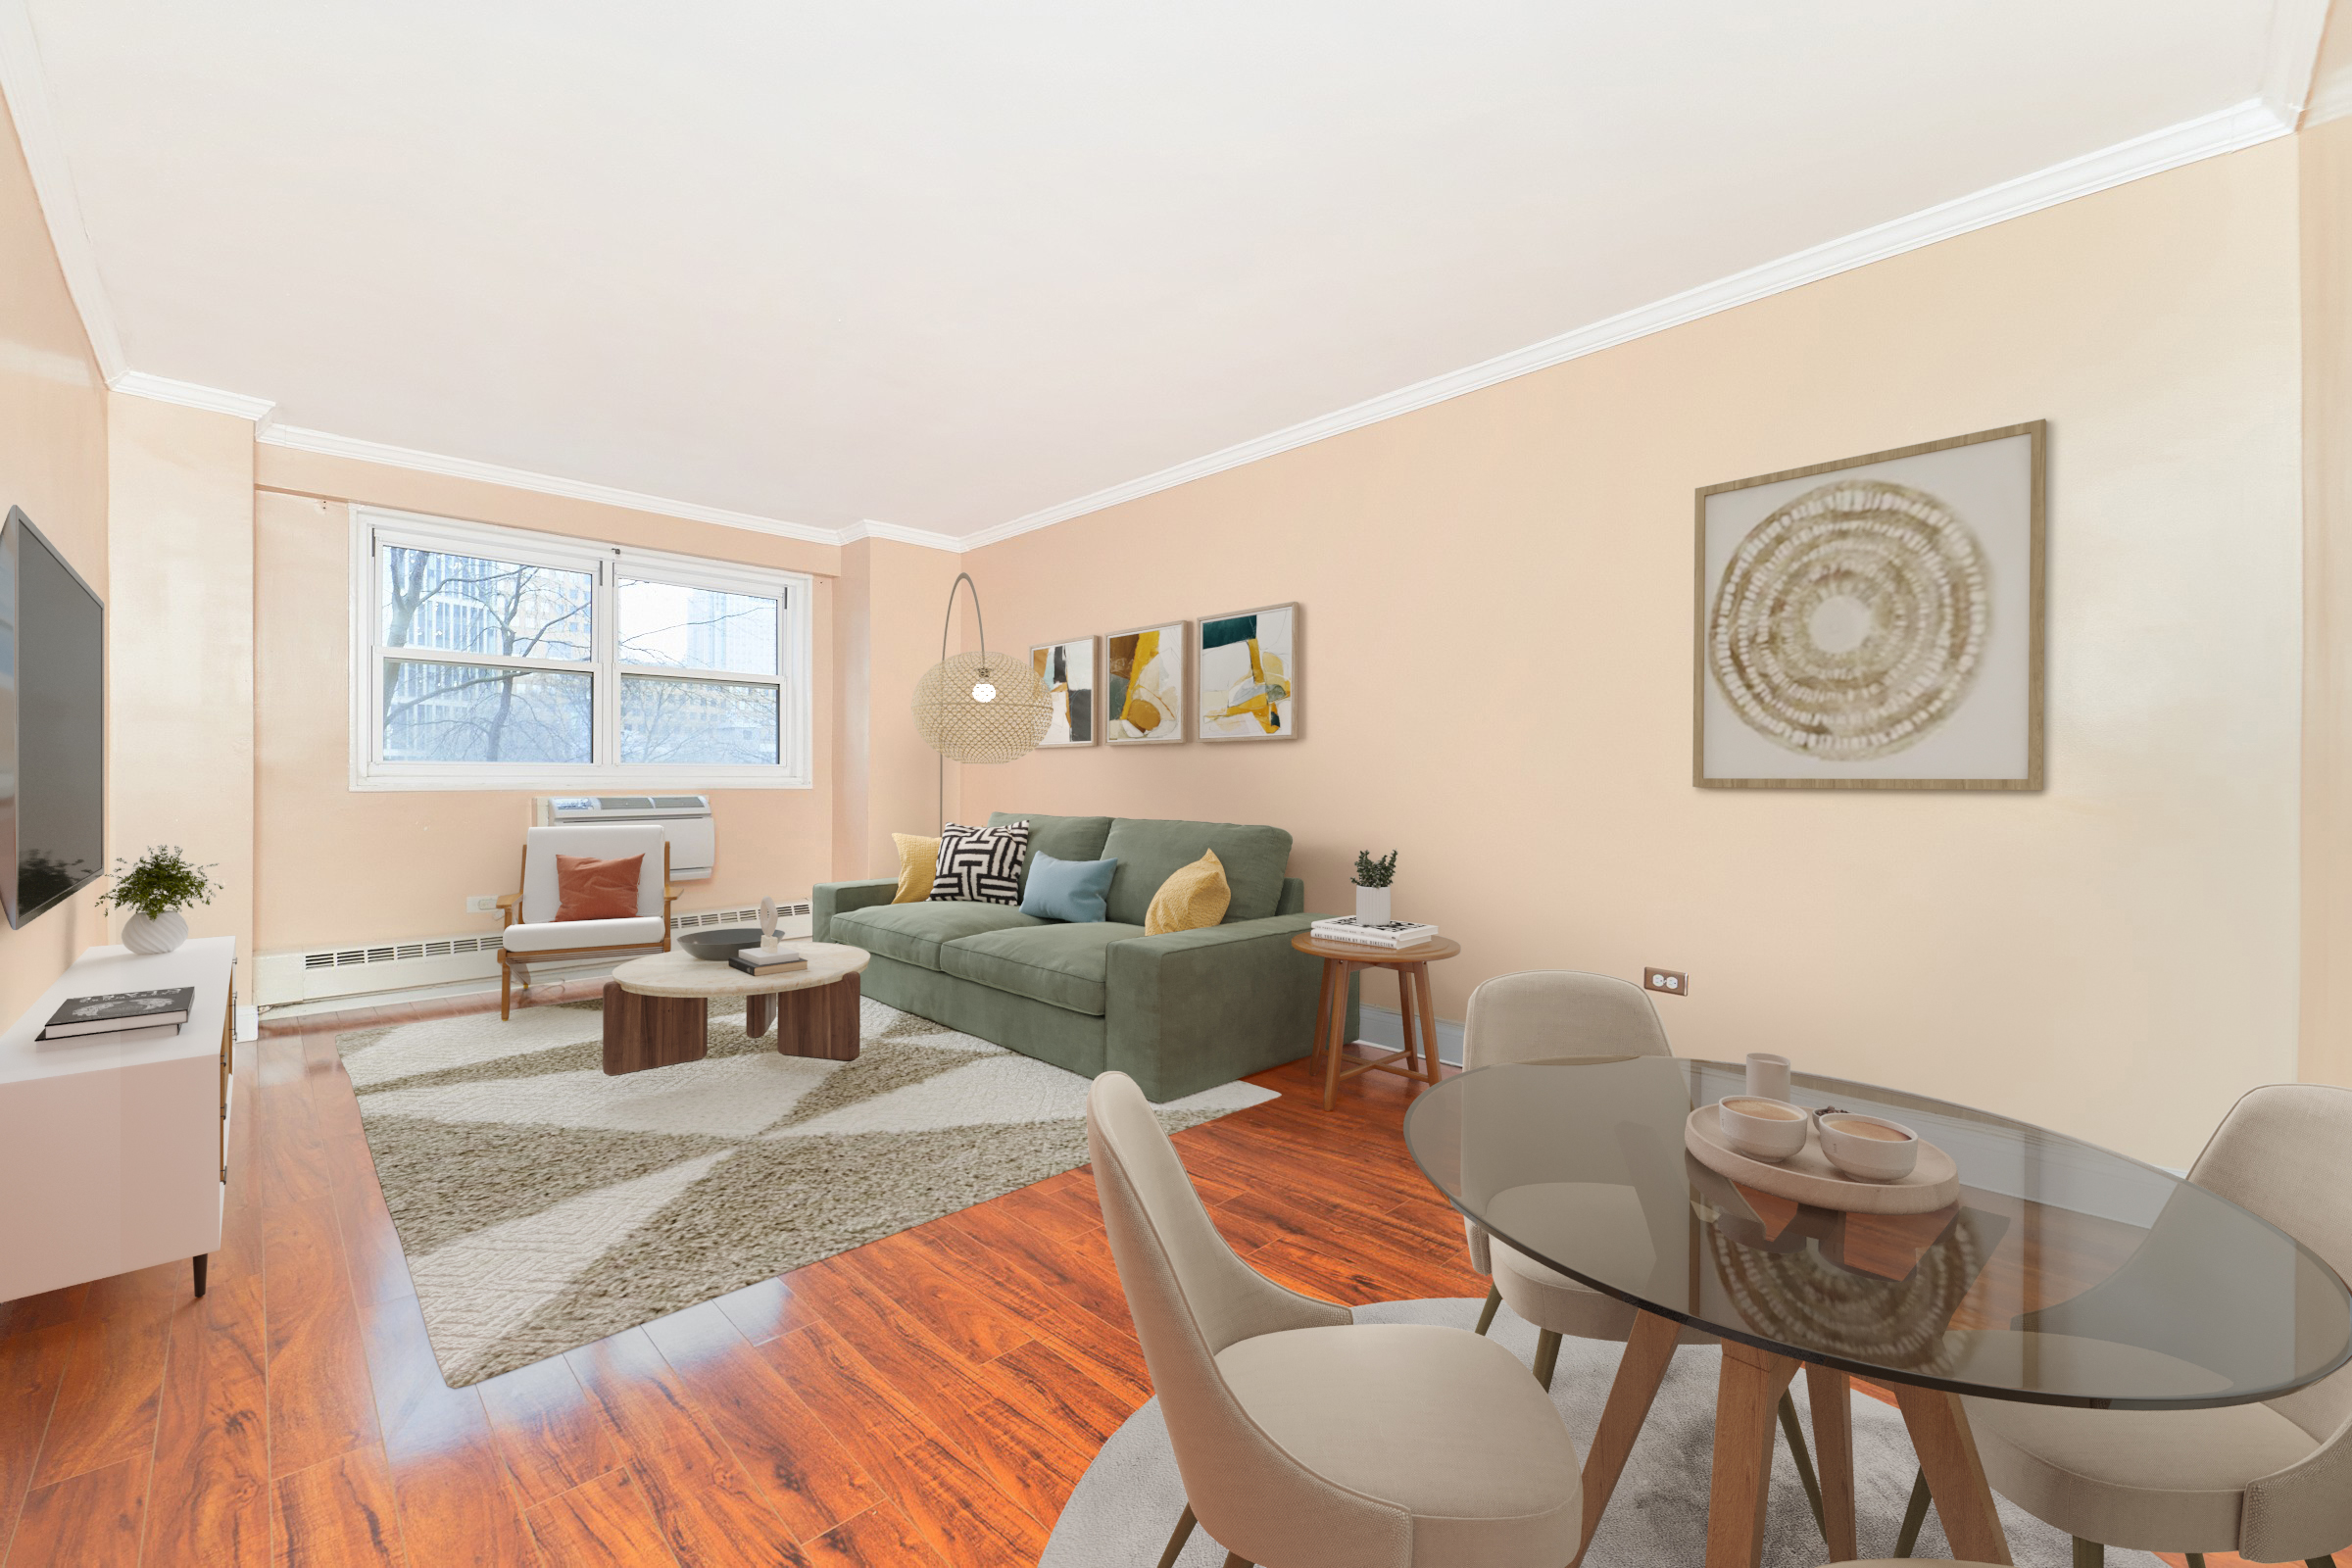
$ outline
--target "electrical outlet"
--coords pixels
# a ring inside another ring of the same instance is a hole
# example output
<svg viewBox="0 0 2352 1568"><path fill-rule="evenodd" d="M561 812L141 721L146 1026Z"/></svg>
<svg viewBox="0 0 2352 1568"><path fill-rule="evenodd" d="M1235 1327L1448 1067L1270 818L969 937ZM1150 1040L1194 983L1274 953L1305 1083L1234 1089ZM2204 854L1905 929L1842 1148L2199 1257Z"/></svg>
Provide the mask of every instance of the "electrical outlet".
<svg viewBox="0 0 2352 1568"><path fill-rule="evenodd" d="M493 895L467 896L466 906L467 913L497 913L497 896Z"/></svg>
<svg viewBox="0 0 2352 1568"><path fill-rule="evenodd" d="M1689 995L1690 983L1688 975L1682 972L1644 966L1642 985L1644 989L1669 995L1684 996Z"/></svg>

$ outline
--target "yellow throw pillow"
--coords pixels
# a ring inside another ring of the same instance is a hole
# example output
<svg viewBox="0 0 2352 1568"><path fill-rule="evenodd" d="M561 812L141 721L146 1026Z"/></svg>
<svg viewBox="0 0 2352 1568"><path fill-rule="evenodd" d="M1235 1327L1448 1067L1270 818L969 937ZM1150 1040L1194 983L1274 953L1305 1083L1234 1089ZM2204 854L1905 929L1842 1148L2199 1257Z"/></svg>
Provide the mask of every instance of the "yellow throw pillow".
<svg viewBox="0 0 2352 1568"><path fill-rule="evenodd" d="M939 837L925 837L894 833L893 837L901 861L899 883L892 904L928 901L935 880L940 842Z"/></svg>
<svg viewBox="0 0 2352 1568"><path fill-rule="evenodd" d="M1209 927L1221 922L1230 905L1231 893L1220 859L1209 850L1200 859L1177 870L1163 883L1149 906L1145 929L1148 936Z"/></svg>

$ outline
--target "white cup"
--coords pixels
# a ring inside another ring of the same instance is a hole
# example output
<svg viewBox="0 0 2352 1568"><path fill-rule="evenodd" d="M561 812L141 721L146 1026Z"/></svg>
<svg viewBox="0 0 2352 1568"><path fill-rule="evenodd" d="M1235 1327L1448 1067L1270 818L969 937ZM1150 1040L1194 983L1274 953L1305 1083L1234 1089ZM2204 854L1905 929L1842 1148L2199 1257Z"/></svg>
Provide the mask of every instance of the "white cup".
<svg viewBox="0 0 2352 1568"><path fill-rule="evenodd" d="M1784 1102L1788 1100L1790 1063L1785 1055L1751 1052L1745 1058L1745 1093L1751 1097Z"/></svg>

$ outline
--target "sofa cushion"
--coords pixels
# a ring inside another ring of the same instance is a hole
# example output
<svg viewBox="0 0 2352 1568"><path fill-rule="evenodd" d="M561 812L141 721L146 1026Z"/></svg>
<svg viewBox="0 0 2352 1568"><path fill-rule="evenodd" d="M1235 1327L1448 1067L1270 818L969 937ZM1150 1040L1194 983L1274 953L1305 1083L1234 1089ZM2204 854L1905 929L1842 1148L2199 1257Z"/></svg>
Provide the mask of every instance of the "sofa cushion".
<svg viewBox="0 0 2352 1568"><path fill-rule="evenodd" d="M1286 830L1268 826L1170 820L1118 818L1112 822L1101 856L1120 860L1106 905L1110 921L1143 925L1153 897L1169 876L1213 849L1223 866L1232 896L1225 922L1269 917L1276 912L1293 838Z"/></svg>
<svg viewBox="0 0 2352 1568"><path fill-rule="evenodd" d="M1041 925L1040 921L1009 906L980 903L925 902L873 906L835 914L828 939L928 969L939 970L941 944L981 934Z"/></svg>
<svg viewBox="0 0 2352 1568"><path fill-rule="evenodd" d="M1029 848L1066 861L1089 861L1102 858L1103 844L1113 819L1100 816L1057 816L1016 812L992 811L988 825L994 827L1026 820L1030 825ZM1025 858L1019 883L1025 896L1030 864Z"/></svg>
<svg viewBox="0 0 2352 1568"><path fill-rule="evenodd" d="M1105 897L1117 863L1112 860L1074 862L1060 860L1040 851L1030 858L1028 885L1020 904L1023 912L1047 919L1098 923L1105 918Z"/></svg>
<svg viewBox="0 0 2352 1568"><path fill-rule="evenodd" d="M1114 943L1143 936L1142 927L1131 923L1098 922L1032 924L1029 928L1001 930L959 939L940 948L938 967L947 974L1091 1016L1104 1016L1106 1005L1104 979L1109 949Z"/></svg>

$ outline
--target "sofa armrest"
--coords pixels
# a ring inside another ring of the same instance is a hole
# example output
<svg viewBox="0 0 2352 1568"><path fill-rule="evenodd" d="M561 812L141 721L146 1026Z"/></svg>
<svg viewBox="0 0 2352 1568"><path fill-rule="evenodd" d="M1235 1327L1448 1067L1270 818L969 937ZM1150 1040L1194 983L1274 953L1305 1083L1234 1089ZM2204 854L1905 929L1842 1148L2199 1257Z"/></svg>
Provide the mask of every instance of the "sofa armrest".
<svg viewBox="0 0 2352 1568"><path fill-rule="evenodd" d="M1309 1054L1320 998L1323 961L1292 948L1292 938L1310 927L1316 915L1300 912L1116 942L1106 952L1105 1066L1134 1076L1150 1098L1159 1103ZM1356 1033L1355 988L1352 978L1345 998L1347 1037Z"/></svg>
<svg viewBox="0 0 2352 1568"><path fill-rule="evenodd" d="M811 900L811 934L814 941L828 941L830 924L834 915L858 908L892 903L899 884L895 877L815 885Z"/></svg>

